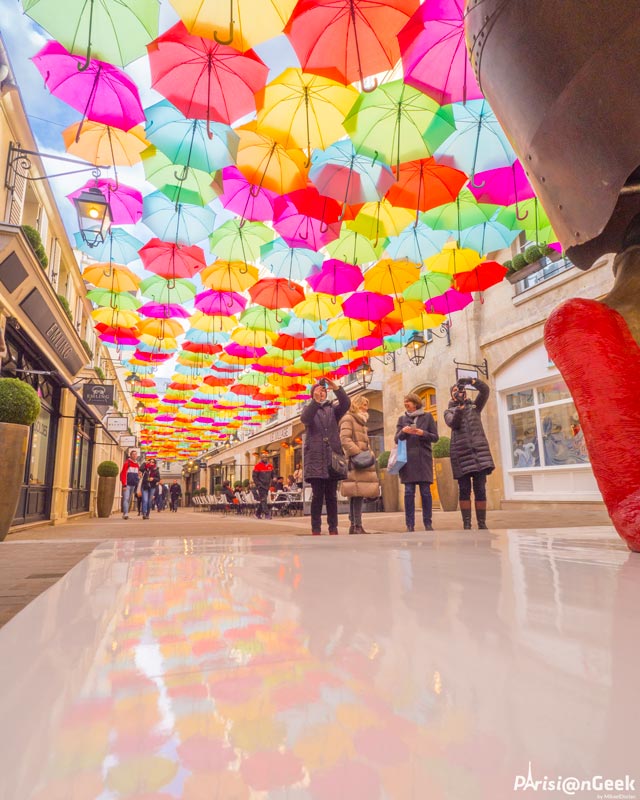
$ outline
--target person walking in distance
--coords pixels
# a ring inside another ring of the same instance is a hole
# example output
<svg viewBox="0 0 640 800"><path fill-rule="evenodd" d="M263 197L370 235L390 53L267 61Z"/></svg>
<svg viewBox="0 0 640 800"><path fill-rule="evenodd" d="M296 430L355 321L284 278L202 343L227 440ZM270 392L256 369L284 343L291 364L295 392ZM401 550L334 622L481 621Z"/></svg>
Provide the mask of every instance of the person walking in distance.
<svg viewBox="0 0 640 800"><path fill-rule="evenodd" d="M160 479L160 474L156 464L156 458L149 458L142 469L138 493L141 497L142 501L142 519L149 519L150 507L150 503Z"/></svg>
<svg viewBox="0 0 640 800"><path fill-rule="evenodd" d="M302 410L300 418L305 428L305 437L303 454L304 478L312 486L311 515L312 535L321 535L322 513L323 502L326 506L327 520L330 535L338 535L338 510L337 491L339 478L332 469L332 453L343 457L338 424L350 406L350 400L343 388L331 380L325 378L312 387L310 400ZM336 400L333 402L328 399L328 388L334 392Z"/></svg>
<svg viewBox="0 0 640 800"><path fill-rule="evenodd" d="M423 523L426 531L432 531L432 504L431 485L433 481L433 467L432 444L438 440L437 426L433 416L423 408L423 402L419 395L410 392L404 399L405 413L398 419L395 437L395 441L406 440L407 450L407 463L400 469L399 476L404 488L405 519L407 531L413 532L415 528L415 499L416 487L419 488L421 498Z"/></svg>
<svg viewBox="0 0 640 800"><path fill-rule="evenodd" d="M273 477L273 467L267 455L263 455L253 469L252 477L258 492L258 498L259 502L255 517L269 519L270 515L268 505L268 496Z"/></svg>
<svg viewBox="0 0 640 800"><path fill-rule="evenodd" d="M481 413L487 402L490 392L489 387L479 378L462 378L451 387L451 400L444 414L445 423L452 429L450 453L453 476L459 483L459 501L464 530L471 530L471 491L473 486L477 524L479 529L487 529L486 518L486 477L493 471L495 467L481 420ZM474 401L468 398L466 392L467 387L477 390L478 394Z"/></svg>
<svg viewBox="0 0 640 800"><path fill-rule="evenodd" d="M140 467L138 463L138 453L136 449L131 449L125 461L120 474L120 479L122 486L122 515L125 520L129 518L129 512L133 495L135 495L139 479Z"/></svg>
<svg viewBox="0 0 640 800"><path fill-rule="evenodd" d="M173 482L169 488L170 500L170 511L176 513L178 509L182 495L182 489L176 478Z"/></svg>
<svg viewBox="0 0 640 800"><path fill-rule="evenodd" d="M365 498L374 499L379 496L379 482L376 468L375 457L371 454L372 458L370 466L358 469L350 459L362 453L372 453L367 429L369 402L368 398L362 394L351 399L351 406L349 410L340 421L340 439L344 453L349 459L349 468L347 479L342 482L341 493L346 497L350 497L350 523L349 534L364 534L369 533L363 528L362 519L362 511Z"/></svg>

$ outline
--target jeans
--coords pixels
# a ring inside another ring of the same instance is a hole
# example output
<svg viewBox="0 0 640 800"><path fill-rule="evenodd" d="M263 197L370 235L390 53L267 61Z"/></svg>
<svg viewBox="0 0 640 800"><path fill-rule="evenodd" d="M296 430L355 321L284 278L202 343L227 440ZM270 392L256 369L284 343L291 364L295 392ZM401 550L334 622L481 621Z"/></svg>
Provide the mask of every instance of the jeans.
<svg viewBox="0 0 640 800"><path fill-rule="evenodd" d="M132 495L134 495L136 487L124 484L122 491L122 510L123 514L128 515L132 501Z"/></svg>
<svg viewBox="0 0 640 800"><path fill-rule="evenodd" d="M268 502L268 488L258 487L257 491L258 493L258 500L257 517L267 517L269 513Z"/></svg>
<svg viewBox="0 0 640 800"><path fill-rule="evenodd" d="M337 493L338 481L333 479L311 478L309 482L312 488L311 511L311 524L312 532L320 533L322 522L322 512L323 502L326 506L327 519L329 531L337 531L338 523L338 508Z"/></svg>
<svg viewBox="0 0 640 800"><path fill-rule="evenodd" d="M478 471L480 472L467 473L458 479L459 489L459 500L470 500L472 482L473 480L473 492L476 501L486 501L486 481L487 475L486 471Z"/></svg>
<svg viewBox="0 0 640 800"><path fill-rule="evenodd" d="M422 511L423 523L425 527L432 524L432 497L430 487L430 483L424 482L419 482L415 483L404 483L405 518L406 526L410 528L415 527L415 492L416 486L419 487L420 494L422 502Z"/></svg>
<svg viewBox="0 0 640 800"><path fill-rule="evenodd" d="M350 504L349 517L352 525L362 527L362 513L364 498L362 497L350 497Z"/></svg>
<svg viewBox="0 0 640 800"><path fill-rule="evenodd" d="M150 488L142 488L142 516L148 516L150 511L150 501L154 491L154 489Z"/></svg>

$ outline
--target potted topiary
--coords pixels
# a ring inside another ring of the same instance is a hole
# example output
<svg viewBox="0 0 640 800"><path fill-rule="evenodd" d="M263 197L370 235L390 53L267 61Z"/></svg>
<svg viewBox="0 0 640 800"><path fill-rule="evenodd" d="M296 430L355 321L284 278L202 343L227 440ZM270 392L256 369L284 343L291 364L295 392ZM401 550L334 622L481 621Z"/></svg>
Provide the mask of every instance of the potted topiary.
<svg viewBox="0 0 640 800"><path fill-rule="evenodd" d="M378 466L380 475L380 479L383 509L386 512L395 512L399 510L399 480L398 475L388 473L387 468L390 451L382 451L378 457Z"/></svg>
<svg viewBox="0 0 640 800"><path fill-rule="evenodd" d="M450 438L442 435L433 446L432 451L434 463L434 475L436 482L440 504L443 511L456 511L458 504L458 491L457 482L454 480L451 467L450 450Z"/></svg>
<svg viewBox="0 0 640 800"><path fill-rule="evenodd" d="M2 444L2 458L0 462L0 485L2 489L0 496L0 542L6 537L16 512L23 481L30 427L37 419L40 412L40 400L35 390L24 381L14 378L0 378L0 440Z"/></svg>
<svg viewBox="0 0 640 800"><path fill-rule="evenodd" d="M108 518L111 514L113 507L117 478L120 471L118 464L112 461L103 461L98 465L97 472L99 477L97 495L97 515L101 518Z"/></svg>

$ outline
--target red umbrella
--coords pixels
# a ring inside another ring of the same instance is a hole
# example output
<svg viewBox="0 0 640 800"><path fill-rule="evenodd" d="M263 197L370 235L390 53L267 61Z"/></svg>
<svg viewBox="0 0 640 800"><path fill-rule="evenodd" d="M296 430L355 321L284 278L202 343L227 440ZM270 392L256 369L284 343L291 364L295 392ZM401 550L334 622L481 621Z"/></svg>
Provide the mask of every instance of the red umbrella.
<svg viewBox="0 0 640 800"><path fill-rule="evenodd" d="M494 261L487 261L480 264L470 271L457 273L454 277L454 287L460 292L471 292L476 291L481 292L502 281L508 270L502 265Z"/></svg>
<svg viewBox="0 0 640 800"><path fill-rule="evenodd" d="M139 251L139 255L146 269L168 280L174 280L178 278L191 278L206 265L204 253L200 247L182 245L171 242L164 242L157 238L151 238Z"/></svg>
<svg viewBox="0 0 640 800"><path fill-rule="evenodd" d="M206 119L208 124L212 120L230 124L256 110L254 95L266 84L268 68L252 50L242 53L229 46L221 45L211 39L190 35L183 24L179 22L147 46L151 70L152 86L161 93L188 118ZM214 136L207 128L209 137Z"/></svg>
<svg viewBox="0 0 640 800"><path fill-rule="evenodd" d="M185 341L182 349L191 352L199 353L214 354L222 351L222 346L218 344L212 344L212 343Z"/></svg>
<svg viewBox="0 0 640 800"><path fill-rule="evenodd" d="M273 346L282 350L303 350L311 346L315 340L315 337L306 338L304 337L296 337L289 334L281 333L274 342Z"/></svg>
<svg viewBox="0 0 640 800"><path fill-rule="evenodd" d="M454 201L467 180L466 174L454 168L436 163L435 158L427 158L404 163L400 165L397 183L391 186L386 195L386 199L393 205L404 208L415 208L416 212L423 211Z"/></svg>
<svg viewBox="0 0 640 800"><path fill-rule="evenodd" d="M284 196L276 198L274 202L274 227L286 243L291 247L302 247L316 251L338 237L340 233L341 221L340 223L341 205L333 199L320 195L315 187L310 187L292 192Z"/></svg>
<svg viewBox="0 0 640 800"><path fill-rule="evenodd" d="M302 353L303 360L312 363L327 363L336 361L342 358L342 352L326 350L317 350L312 348Z"/></svg>
<svg viewBox="0 0 640 800"><path fill-rule="evenodd" d="M248 290L252 300L256 303L270 309L287 308L292 308L305 299L304 288L298 284L291 282L283 278L266 278L260 280Z"/></svg>
<svg viewBox="0 0 640 800"><path fill-rule="evenodd" d="M299 0L284 30L298 56L304 71L328 77L346 85L374 74L392 69L401 56L396 36L419 6L419 0L329 0Z"/></svg>

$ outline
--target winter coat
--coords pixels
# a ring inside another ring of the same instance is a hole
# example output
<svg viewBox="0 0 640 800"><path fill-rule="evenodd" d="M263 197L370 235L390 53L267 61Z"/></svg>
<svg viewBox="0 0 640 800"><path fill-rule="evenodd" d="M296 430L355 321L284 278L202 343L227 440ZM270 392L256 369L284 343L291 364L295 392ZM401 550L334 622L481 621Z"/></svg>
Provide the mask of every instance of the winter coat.
<svg viewBox="0 0 640 800"><path fill-rule="evenodd" d="M265 492L269 491L273 476L273 468L272 464L260 461L255 466L252 475L253 481L257 488Z"/></svg>
<svg viewBox="0 0 640 800"><path fill-rule="evenodd" d="M366 421L356 412L350 409L340 421L339 431L343 452L348 457L354 456L361 452L369 451L370 447ZM367 469L355 469L349 468L347 479L342 482L341 487L342 496L351 497L378 498L379 494L379 482L375 463Z"/></svg>
<svg viewBox="0 0 640 800"><path fill-rule="evenodd" d="M452 400L444 414L445 422L452 430L450 453L453 476L456 480L469 473L484 471L488 474L492 472L495 467L481 420L481 412L487 402L489 395L489 387L482 381L476 378L474 386L478 389L478 395L474 401L467 399L463 408L459 408L457 403Z"/></svg>
<svg viewBox="0 0 640 800"><path fill-rule="evenodd" d="M305 480L321 478L329 479L329 468L332 452L342 455L338 423L348 410L350 406L350 400L343 388L339 387L335 393L337 402L332 403L324 401L321 405L312 399L303 408L300 418L305 427L305 434L303 452L304 476Z"/></svg>
<svg viewBox="0 0 640 800"><path fill-rule="evenodd" d="M155 466L151 466L146 463L141 473L141 478L140 487L144 490L153 489L157 486L160 479L160 474L158 468Z"/></svg>
<svg viewBox="0 0 640 800"><path fill-rule="evenodd" d="M136 486L139 480L139 472L140 468L137 461L127 458L125 461L120 474L120 480L122 485ZM129 471L133 477L133 478L128 481L128 477Z"/></svg>
<svg viewBox="0 0 640 800"><path fill-rule="evenodd" d="M398 419L396 433L394 438L396 443L401 440L406 440L407 446L407 462L399 473L401 484L426 482L433 483L433 466L432 443L438 441L438 434L436 422L431 414L426 411L414 417L404 414ZM417 427L424 431L423 435L408 434L401 431L406 425Z"/></svg>
<svg viewBox="0 0 640 800"><path fill-rule="evenodd" d="M169 491L172 498L178 498L182 496L182 490L180 484L170 484Z"/></svg>

